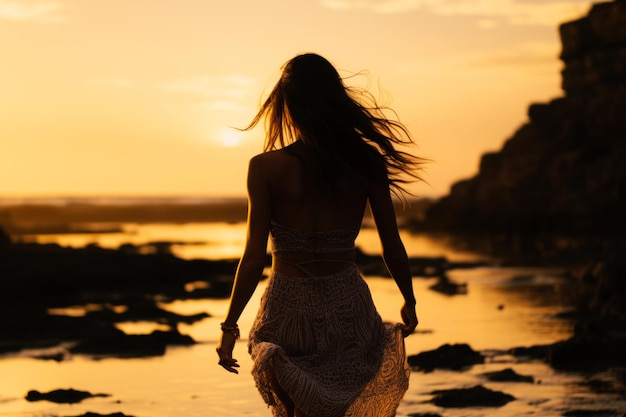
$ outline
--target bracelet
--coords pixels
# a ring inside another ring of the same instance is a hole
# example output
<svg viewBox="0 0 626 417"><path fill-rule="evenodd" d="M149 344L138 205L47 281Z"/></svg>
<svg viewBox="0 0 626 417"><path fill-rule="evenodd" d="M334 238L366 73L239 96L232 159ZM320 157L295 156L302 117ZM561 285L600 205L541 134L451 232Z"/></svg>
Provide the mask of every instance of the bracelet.
<svg viewBox="0 0 626 417"><path fill-rule="evenodd" d="M240 332L239 328L237 324L233 325L228 325L224 322L223 321L220 325L222 332L227 333L234 334L236 339L240 339Z"/></svg>

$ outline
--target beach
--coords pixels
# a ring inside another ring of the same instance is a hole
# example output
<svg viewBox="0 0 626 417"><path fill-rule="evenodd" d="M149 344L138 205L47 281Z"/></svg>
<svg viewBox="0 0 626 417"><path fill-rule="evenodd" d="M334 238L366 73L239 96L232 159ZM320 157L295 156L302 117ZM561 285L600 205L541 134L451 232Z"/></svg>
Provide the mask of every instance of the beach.
<svg viewBox="0 0 626 417"><path fill-rule="evenodd" d="M482 362L456 369L413 370L409 389L398 411L399 416L418 416L427 413L444 416L525 415L560 416L569 411L595 410L607 416L617 416L626 406L623 397L612 387L618 377L607 370L600 372L572 372L556 370L543 360L511 353L513 348L549 345L572 336L574 322L564 314L571 311L569 288L571 283L562 268L501 265L481 254L458 249L445 236L422 234L401 230L410 258L442 260L459 267L446 270L446 279L458 292L442 292L434 289L441 277L436 275L414 277L420 323L416 332L405 340L408 356L434 350L442 346L467 345L483 358ZM30 346L0 356L0 417L76 416L91 412L103 415L118 413L128 416L158 417L215 415L224 416L268 416L269 412L256 391L250 372L251 365L246 348L246 337L266 282L262 281L240 320L243 336L234 352L242 364L239 376L227 373L217 365L215 350L221 321L227 308L227 297L197 297L161 299L157 304L162 310L183 316L205 317L176 324L176 333L194 340L189 344L168 344L162 354L139 354L122 357L112 354L80 354L68 349L69 343L38 348ZM201 259L210 265L226 258L234 262L244 246L245 224L241 222L121 222L110 230L91 230L23 234L20 239L30 245L60 245L67 248L102 247L115 252L123 248L159 248L167 253L161 255L186 260ZM434 404L435 391L477 387L511 395L515 399L501 406L445 407ZM401 298L392 280L371 267L365 276L380 314L387 321L398 321ZM72 404L26 400L28 391L50 392L57 389L75 389L97 395ZM356 243L367 259L376 259L380 252L376 232L366 222ZM135 319L116 323L116 327L129 335L150 333L165 326L157 321ZM531 381L512 382L490 381L484 374L511 368L518 375L531 377ZM58 316L79 316L99 307L74 305L48 312ZM605 390L596 389L603 380Z"/></svg>

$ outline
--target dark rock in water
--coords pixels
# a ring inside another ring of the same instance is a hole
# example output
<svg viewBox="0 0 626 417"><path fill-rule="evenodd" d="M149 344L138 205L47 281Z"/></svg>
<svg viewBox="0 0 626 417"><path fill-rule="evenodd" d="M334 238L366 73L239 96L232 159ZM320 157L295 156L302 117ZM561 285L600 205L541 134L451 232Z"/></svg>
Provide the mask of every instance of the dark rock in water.
<svg viewBox="0 0 626 417"><path fill-rule="evenodd" d="M626 366L626 336L624 324L621 320L599 319L585 319L578 322L574 329L574 336L566 340L560 341L550 345L543 345L513 348L509 352L518 357L526 357L544 360L556 369L567 370L593 370L597 371Z"/></svg>
<svg viewBox="0 0 626 417"><path fill-rule="evenodd" d="M500 371L488 372L481 374L486 377L489 381L500 382L528 382L533 383L535 379L531 376L517 374L514 370L510 368L505 369Z"/></svg>
<svg viewBox="0 0 626 417"><path fill-rule="evenodd" d="M188 291L191 285L201 282L204 288L202 295L207 298L228 296L238 260L211 261L207 260L183 260L170 255L128 255L121 251L91 247L81 249L65 248L55 245L41 245L21 243L0 246L0 264L2 268L0 275L0 352L13 352L47 343L52 346L67 342L109 339L118 344L123 334L114 325L121 321L147 320L175 327L179 322L192 323L207 317L206 312L185 317L156 307L156 300L165 301L199 296ZM49 309L81 306L98 305L102 307L98 312L87 309L83 316L49 314ZM165 348L158 343L151 351L154 355ZM174 343L189 343L181 339L173 338Z"/></svg>
<svg viewBox="0 0 626 417"><path fill-rule="evenodd" d="M191 345L196 343L190 336L180 334L176 329L168 331L155 331L150 334L144 335L127 335L122 333L117 337L97 338L81 341L69 350L73 353L89 354L101 356L109 356L129 358L136 357L157 356L161 356L165 353L167 345Z"/></svg>
<svg viewBox="0 0 626 417"><path fill-rule="evenodd" d="M471 388L440 390L432 391L431 394L436 396L431 401L435 404L442 407L497 407L502 406L516 399L513 396L499 391L494 391L486 388L481 385L478 385Z"/></svg>
<svg viewBox="0 0 626 417"><path fill-rule="evenodd" d="M443 275L448 269L455 268L468 268L480 266L484 266L485 262L450 262L444 257L410 257L409 262L412 275L416 277L430 277ZM358 247L355 250L355 262L362 273L371 276L379 276L388 277L390 276L384 261L380 255L371 255L367 254Z"/></svg>
<svg viewBox="0 0 626 417"><path fill-rule="evenodd" d="M234 276L239 260L183 260L170 255L128 255L121 251L91 247L79 249L58 247L58 245L42 245L21 243L3 247L0 256L3 266L3 272L0 282L3 291L0 295L0 301L9 303L14 299L34 300L47 307L62 305L109 302L122 298L133 296L153 297L163 294L183 300L188 293L184 286L190 282L205 281L209 288L215 288L215 297L227 296L223 281L223 275ZM214 280L218 283L215 287L211 286Z"/></svg>
<svg viewBox="0 0 626 417"><path fill-rule="evenodd" d="M609 372L597 374L577 383L577 385L590 389L593 392L599 394L607 394L624 396L626 377L626 368L620 368L618 369L613 369Z"/></svg>
<svg viewBox="0 0 626 417"><path fill-rule="evenodd" d="M132 417L134 416L124 414L124 413L119 412L108 414L101 414L92 412L88 412L77 416L70 416L73 417Z"/></svg>
<svg viewBox="0 0 626 417"><path fill-rule="evenodd" d="M445 344L434 350L423 352L416 355L412 355L408 357L408 362L410 366L424 372L430 372L436 369L444 369L461 370L475 364L484 363L484 359L483 355L475 351L467 344L457 344L453 345Z"/></svg>
<svg viewBox="0 0 626 417"><path fill-rule="evenodd" d="M539 359L544 360L548 357L551 345L535 345L528 347L516 347L509 350L509 353L517 357L523 357L531 359Z"/></svg>
<svg viewBox="0 0 626 417"><path fill-rule="evenodd" d="M152 340L160 341L168 345L184 346L188 346L196 344L196 342L191 336L182 334L176 329L166 331L160 330L156 330L152 332L149 336Z"/></svg>
<svg viewBox="0 0 626 417"><path fill-rule="evenodd" d="M597 410L577 409L575 410L569 410L563 413L563 417L621 417L625 414L616 410L603 409Z"/></svg>
<svg viewBox="0 0 626 417"><path fill-rule="evenodd" d="M626 366L626 338L622 331L622 335L610 334L603 337L600 334L595 337L591 335L575 336L567 340L555 343L551 348L549 352L548 361L553 368L565 370L575 370L594 369L596 370L607 369L620 366Z"/></svg>
<svg viewBox="0 0 626 417"><path fill-rule="evenodd" d="M24 343L19 341L14 341L11 340L7 341L0 341L0 354L12 352L17 352L27 347L28 346Z"/></svg>
<svg viewBox="0 0 626 417"><path fill-rule="evenodd" d="M63 353L56 353L52 354L48 354L38 355L34 356L35 359L46 360L52 360L58 362L62 362L65 358L65 354Z"/></svg>
<svg viewBox="0 0 626 417"><path fill-rule="evenodd" d="M589 262L573 271L573 276L576 285L574 289L577 293L578 305L578 312L589 316L590 314L610 320L622 322L622 326L626 328L626 292L626 259L624 255L626 251L626 242L624 246L606 254L602 259ZM583 314L582 321L586 319Z"/></svg>
<svg viewBox="0 0 626 417"><path fill-rule="evenodd" d="M432 290L447 295L452 295L467 294L467 283L458 283L451 281L446 274L441 274L438 278L437 282L428 288Z"/></svg>
<svg viewBox="0 0 626 417"><path fill-rule="evenodd" d="M409 413L408 416L411 417L441 417L441 415L437 413Z"/></svg>
<svg viewBox="0 0 626 417"><path fill-rule="evenodd" d="M28 392L25 398L30 402L44 400L56 403L78 403L88 398L99 397L109 397L111 394L93 394L89 392L72 389L57 389L46 393L42 393L36 390L32 390Z"/></svg>
<svg viewBox="0 0 626 417"><path fill-rule="evenodd" d="M409 259L412 276L421 276L425 277L440 276L444 274L451 267L451 263L444 257L435 257L429 258L423 257Z"/></svg>
<svg viewBox="0 0 626 417"><path fill-rule="evenodd" d="M70 349L71 353L85 354L103 356L123 357L130 358L137 357L160 356L164 355L166 350L166 345L163 343L156 343L146 335L128 335L121 337L101 340L95 339L82 341Z"/></svg>
<svg viewBox="0 0 626 417"><path fill-rule="evenodd" d="M154 299L147 299L144 297L134 297L125 299L126 305L123 312L116 312L114 307L109 305L104 305L101 309L94 311L90 311L85 315L92 319L119 323L120 322L151 321L172 326L175 326L180 323L192 324L205 318L210 317L210 315L204 312L191 315L182 315L168 311L159 307Z"/></svg>

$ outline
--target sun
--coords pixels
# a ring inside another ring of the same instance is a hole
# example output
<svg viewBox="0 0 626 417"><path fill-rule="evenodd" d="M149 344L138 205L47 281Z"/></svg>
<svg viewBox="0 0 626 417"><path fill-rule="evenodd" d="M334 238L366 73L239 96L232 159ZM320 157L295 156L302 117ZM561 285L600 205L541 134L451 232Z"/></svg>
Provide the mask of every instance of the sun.
<svg viewBox="0 0 626 417"><path fill-rule="evenodd" d="M221 144L225 147L235 147L241 142L242 138L242 133L231 128L222 128L218 133L218 139Z"/></svg>

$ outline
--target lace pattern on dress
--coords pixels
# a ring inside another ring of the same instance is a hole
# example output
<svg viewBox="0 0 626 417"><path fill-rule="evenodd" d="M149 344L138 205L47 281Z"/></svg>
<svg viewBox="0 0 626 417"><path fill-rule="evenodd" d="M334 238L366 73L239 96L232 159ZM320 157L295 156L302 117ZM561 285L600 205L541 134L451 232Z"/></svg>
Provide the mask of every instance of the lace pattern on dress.
<svg viewBox="0 0 626 417"><path fill-rule="evenodd" d="M360 225L356 225L351 227L340 229L324 231L309 232L286 226L272 221L271 226L271 232L272 248L273 252L278 253L294 252L305 253L325 254L334 253L343 253L354 249L354 242L360 230Z"/></svg>
<svg viewBox="0 0 626 417"><path fill-rule="evenodd" d="M252 373L260 393L275 417L287 417L287 410L274 391L272 383L275 378L297 407L310 417L392 417L408 387L409 372L400 328L396 325L384 324L376 310L367 285L354 265L339 273L321 277L297 277L275 272L271 275L249 338L249 350L254 363Z"/></svg>

